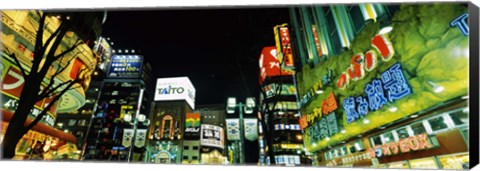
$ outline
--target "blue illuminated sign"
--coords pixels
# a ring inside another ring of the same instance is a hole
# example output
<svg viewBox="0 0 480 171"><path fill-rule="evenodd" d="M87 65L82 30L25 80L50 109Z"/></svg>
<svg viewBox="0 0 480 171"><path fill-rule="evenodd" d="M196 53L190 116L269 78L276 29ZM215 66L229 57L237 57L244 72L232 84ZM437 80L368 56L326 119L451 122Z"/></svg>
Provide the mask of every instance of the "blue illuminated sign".
<svg viewBox="0 0 480 171"><path fill-rule="evenodd" d="M388 69L381 74L381 79L374 79L370 82L366 84L365 91L366 97L362 96L355 97L351 96L345 98L342 104L346 114L347 123L350 123L368 114L369 110L374 111L379 109L383 107L388 102L393 102L406 96L412 94L412 90L405 78L403 72L402 67L400 63L396 63Z"/></svg>
<svg viewBox="0 0 480 171"><path fill-rule="evenodd" d="M114 78L139 78L141 75L141 71L142 67L143 59L141 56L135 55L116 55L111 58L110 66L109 69L107 73L107 77Z"/></svg>
<svg viewBox="0 0 480 171"><path fill-rule="evenodd" d="M464 35L469 35L469 29L467 21L468 19L468 13L464 13L450 22L450 26L452 27L457 26Z"/></svg>

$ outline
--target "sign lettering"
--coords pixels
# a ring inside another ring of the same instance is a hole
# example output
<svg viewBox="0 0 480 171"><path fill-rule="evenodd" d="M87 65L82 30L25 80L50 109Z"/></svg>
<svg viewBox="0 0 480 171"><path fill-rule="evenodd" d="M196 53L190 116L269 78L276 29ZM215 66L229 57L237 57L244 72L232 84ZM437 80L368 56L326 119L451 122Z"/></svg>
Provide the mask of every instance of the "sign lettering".
<svg viewBox="0 0 480 171"><path fill-rule="evenodd" d="M377 63L377 57L374 51L370 50L363 54L357 54L352 57L349 68L339 76L339 78L336 83L338 87L342 90L349 84L350 80L357 81L363 78L366 74L365 70L368 71L372 71L376 67ZM379 34L372 38L371 44L380 54L382 60L386 62L393 58L394 53L394 49L392 44L387 36L383 34Z"/></svg>
<svg viewBox="0 0 480 171"><path fill-rule="evenodd" d="M361 96L356 97L350 96L345 98L342 104L346 114L347 123L351 123L360 118L367 115L369 111L376 111L389 102L393 102L406 96L412 93L412 90L407 82L402 69L400 63L396 63L388 69L381 74L381 79L374 79L369 83L367 83L364 90L367 97Z"/></svg>
<svg viewBox="0 0 480 171"><path fill-rule="evenodd" d="M459 28L463 35L468 36L469 34L468 17L468 13L465 13L456 18L452 21L450 22L450 26L452 27L456 27L455 26Z"/></svg>
<svg viewBox="0 0 480 171"><path fill-rule="evenodd" d="M367 150L368 155L373 158L378 157L394 155L401 153L405 153L413 151L415 151L432 148L433 146L429 141L426 133L422 133L424 134L421 134L402 139L400 141L396 142L391 142L380 146L376 146L373 150L372 148L368 149Z"/></svg>

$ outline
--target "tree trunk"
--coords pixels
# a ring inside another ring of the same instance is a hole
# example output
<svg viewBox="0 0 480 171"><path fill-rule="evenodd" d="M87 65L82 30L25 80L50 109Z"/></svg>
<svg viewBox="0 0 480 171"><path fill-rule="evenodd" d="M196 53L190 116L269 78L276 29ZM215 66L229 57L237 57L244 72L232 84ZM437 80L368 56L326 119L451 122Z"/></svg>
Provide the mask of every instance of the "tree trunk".
<svg viewBox="0 0 480 171"><path fill-rule="evenodd" d="M12 159L15 155L16 146L25 133L24 132L22 129L23 128L15 128L15 126L12 128L15 130L20 130L18 131L7 131L4 137L1 148L3 153L2 156L2 160L8 159L8 160Z"/></svg>
<svg viewBox="0 0 480 171"><path fill-rule="evenodd" d="M17 108L10 121L5 134L4 139L1 146L3 154L2 155L2 159L11 159L15 156L15 152L16 146L19 141L24 135L29 130L25 130L25 123L31 111L34 107L35 102L36 104L35 98L20 98L18 102ZM31 86L31 82L25 79L25 83L20 97L31 97L31 94L37 90L37 93L39 88Z"/></svg>

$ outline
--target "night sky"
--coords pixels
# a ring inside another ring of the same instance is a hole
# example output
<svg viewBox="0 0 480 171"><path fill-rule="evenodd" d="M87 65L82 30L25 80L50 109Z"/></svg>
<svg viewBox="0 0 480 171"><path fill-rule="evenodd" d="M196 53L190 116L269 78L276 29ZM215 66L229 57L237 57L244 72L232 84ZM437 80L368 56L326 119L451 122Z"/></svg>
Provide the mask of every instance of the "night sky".
<svg viewBox="0 0 480 171"><path fill-rule="evenodd" d="M155 78L168 77L188 76L196 89L196 105L225 103L228 96L237 97L237 101L242 101L249 96L257 97L259 93L258 77L259 73L258 58L263 47L275 45L273 34L273 29L275 25L289 22L289 14L287 8L275 6L261 6L263 7L222 8L170 9L166 8L154 9L148 9L108 10L108 15L101 34L114 42L113 49L131 49L140 50L146 61L151 62Z"/></svg>

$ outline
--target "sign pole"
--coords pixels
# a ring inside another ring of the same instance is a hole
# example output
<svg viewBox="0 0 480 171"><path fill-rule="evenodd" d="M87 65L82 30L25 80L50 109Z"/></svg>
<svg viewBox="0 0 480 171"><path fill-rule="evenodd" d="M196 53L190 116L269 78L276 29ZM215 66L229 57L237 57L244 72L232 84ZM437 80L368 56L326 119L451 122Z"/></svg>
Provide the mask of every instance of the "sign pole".
<svg viewBox="0 0 480 171"><path fill-rule="evenodd" d="M134 141L136 137L137 127L138 121L137 117L139 116L144 92L144 88L141 88L140 91L139 99L138 100L136 112L134 117L133 130L134 128L133 136L131 140L131 146L129 152L128 158L128 162L132 161L131 160L134 146Z"/></svg>

